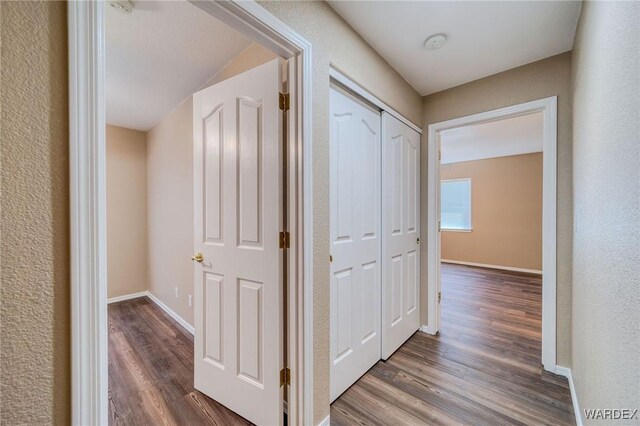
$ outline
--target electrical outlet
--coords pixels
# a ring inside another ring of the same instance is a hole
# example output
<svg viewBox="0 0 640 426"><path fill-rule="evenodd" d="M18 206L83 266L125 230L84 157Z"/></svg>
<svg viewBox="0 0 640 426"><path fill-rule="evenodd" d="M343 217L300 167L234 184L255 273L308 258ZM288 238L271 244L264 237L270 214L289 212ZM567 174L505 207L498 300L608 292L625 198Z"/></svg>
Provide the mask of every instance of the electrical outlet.
<svg viewBox="0 0 640 426"><path fill-rule="evenodd" d="M175 287L175 292L174 290L175 294L175 298L178 298L178 293L179 295L178 291L178 287Z"/></svg>
<svg viewBox="0 0 640 426"><path fill-rule="evenodd" d="M188 306L191 307L192 307L192 295L188 295Z"/></svg>

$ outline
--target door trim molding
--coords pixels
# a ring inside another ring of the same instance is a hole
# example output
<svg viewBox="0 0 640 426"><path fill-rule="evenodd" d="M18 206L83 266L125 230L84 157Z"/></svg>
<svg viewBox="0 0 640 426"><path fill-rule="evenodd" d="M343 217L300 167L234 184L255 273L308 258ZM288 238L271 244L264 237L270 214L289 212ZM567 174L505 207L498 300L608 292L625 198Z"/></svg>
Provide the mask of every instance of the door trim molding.
<svg viewBox="0 0 640 426"><path fill-rule="evenodd" d="M330 65L329 72L330 80L336 83L351 93L373 105L382 111L385 111L420 134L422 134L422 128L412 122L407 118L374 95L357 83L338 70L332 65Z"/></svg>
<svg viewBox="0 0 640 426"><path fill-rule="evenodd" d="M69 2L68 7L70 161L71 289L71 323L72 425L108 424L108 379L106 223L105 76L105 53L104 2ZM289 335L288 356L292 378L289 394L289 417L293 424L313 424L313 311L312 168L312 47L310 43L254 1L223 1L205 0L192 3L290 61L294 71L290 84L291 95L289 145L289 230L291 239L288 292L289 296Z"/></svg>
<svg viewBox="0 0 640 426"><path fill-rule="evenodd" d="M542 363L546 371L556 372L556 299L557 239L556 235L557 219L557 96L546 98L432 124L428 125L428 170L427 183L428 187L427 204L427 290L428 322L422 329L431 334L437 333L439 326L439 307L437 303L437 294L440 289L440 233L438 233L440 164L439 160L440 132L448 129L487 122L538 112L543 112L543 245L542 280Z"/></svg>

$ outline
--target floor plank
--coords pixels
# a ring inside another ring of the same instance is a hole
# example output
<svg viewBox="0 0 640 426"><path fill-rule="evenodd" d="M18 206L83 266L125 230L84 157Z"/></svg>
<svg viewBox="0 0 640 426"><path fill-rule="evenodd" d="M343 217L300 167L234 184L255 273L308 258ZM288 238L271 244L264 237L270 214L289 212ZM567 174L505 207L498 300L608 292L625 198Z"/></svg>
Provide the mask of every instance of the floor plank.
<svg viewBox="0 0 640 426"><path fill-rule="evenodd" d="M541 364L541 278L535 275L442 263L442 321L439 336L431 336L418 331L385 362L379 362L331 405L331 421L332 425L350 425L421 424L536 425L540 424L571 425L575 423L567 379L543 371Z"/></svg>
<svg viewBox="0 0 640 426"><path fill-rule="evenodd" d="M251 423L193 388L193 336L147 298L141 298L115 303L108 305L109 337L109 425L247 425Z"/></svg>

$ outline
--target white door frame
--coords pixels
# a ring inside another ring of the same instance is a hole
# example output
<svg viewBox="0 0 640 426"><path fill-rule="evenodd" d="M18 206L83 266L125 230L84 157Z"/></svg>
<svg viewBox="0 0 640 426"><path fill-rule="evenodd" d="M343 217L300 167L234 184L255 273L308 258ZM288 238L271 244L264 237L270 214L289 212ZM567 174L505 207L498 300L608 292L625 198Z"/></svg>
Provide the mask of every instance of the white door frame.
<svg viewBox="0 0 640 426"><path fill-rule="evenodd" d="M421 328L428 333L436 334L439 328L440 308L437 295L440 290L440 235L438 223L440 219L439 194L440 170L439 152L440 140L440 132L449 129L493 121L538 112L543 112L543 207L542 220L543 224L542 299L542 362L545 370L556 373L556 265L557 191L557 96L546 98L432 124L428 125L428 170L427 183L428 187L427 206L428 223L427 230L427 288L428 323Z"/></svg>
<svg viewBox="0 0 640 426"><path fill-rule="evenodd" d="M72 353L72 424L77 425L106 425L108 421L108 364L106 241L105 55L104 2L97 1L68 2L70 151L70 182ZM222 1L204 0L194 4L286 59L290 59L290 109L288 170L290 253L288 293L288 358L291 371L291 384L289 389L288 416L292 424L313 424L313 368L312 255L313 251L312 228L312 139L311 44L274 16L253 1Z"/></svg>

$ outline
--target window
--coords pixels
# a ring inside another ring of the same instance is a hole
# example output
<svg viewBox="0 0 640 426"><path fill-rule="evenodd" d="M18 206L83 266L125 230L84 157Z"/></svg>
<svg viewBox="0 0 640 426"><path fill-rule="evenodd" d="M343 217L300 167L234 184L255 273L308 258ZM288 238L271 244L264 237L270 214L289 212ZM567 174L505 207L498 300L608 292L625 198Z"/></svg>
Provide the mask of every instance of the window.
<svg viewBox="0 0 640 426"><path fill-rule="evenodd" d="M465 179L441 180L441 229L445 230L472 231L471 218L471 178L463 178Z"/></svg>

